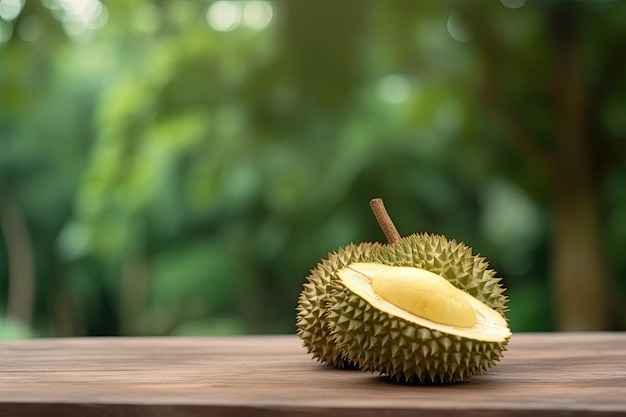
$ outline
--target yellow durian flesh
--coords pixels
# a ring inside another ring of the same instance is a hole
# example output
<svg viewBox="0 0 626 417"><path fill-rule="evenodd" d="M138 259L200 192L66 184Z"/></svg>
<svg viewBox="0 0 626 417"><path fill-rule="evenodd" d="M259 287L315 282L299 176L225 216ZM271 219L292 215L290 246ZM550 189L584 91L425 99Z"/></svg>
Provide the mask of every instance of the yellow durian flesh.
<svg viewBox="0 0 626 417"><path fill-rule="evenodd" d="M417 316L442 324L464 328L473 327L477 321L475 310L462 292L444 278L432 272L417 268L407 267L388 267L377 273L372 278L372 287L375 293L389 302Z"/></svg>

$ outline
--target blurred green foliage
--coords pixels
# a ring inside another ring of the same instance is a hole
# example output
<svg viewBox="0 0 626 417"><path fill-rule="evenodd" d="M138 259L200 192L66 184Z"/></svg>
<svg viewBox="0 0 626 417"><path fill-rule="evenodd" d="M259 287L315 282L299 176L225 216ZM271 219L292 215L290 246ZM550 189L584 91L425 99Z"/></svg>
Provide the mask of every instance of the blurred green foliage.
<svg viewBox="0 0 626 417"><path fill-rule="evenodd" d="M553 144L553 116L544 103L554 85L549 37L559 23L548 19L559 2L505 1L498 2L324 1L230 1L138 0L134 1L0 0L0 208L5 208L0 247L0 338L24 336L293 333L296 299L308 270L330 251L348 243L384 239L366 204L373 197L383 197L401 233L433 232L463 241L487 258L509 288L512 330L555 330L553 287L550 280L551 190L539 160L515 147L515 132L502 127L485 99L484 85L495 79L520 123L531 130L539 147ZM625 329L626 166L624 160L626 71L621 72L598 104L600 118L591 135L608 132L604 143L615 147L599 189L613 309L612 328ZM578 35L588 79L602 78L601 62L615 60L623 71L626 9L623 2L570 2L579 19ZM26 267L19 291L11 280L17 266L32 263L32 283ZM496 52L490 55L486 39L497 43ZM497 37L484 38L486 27Z"/></svg>

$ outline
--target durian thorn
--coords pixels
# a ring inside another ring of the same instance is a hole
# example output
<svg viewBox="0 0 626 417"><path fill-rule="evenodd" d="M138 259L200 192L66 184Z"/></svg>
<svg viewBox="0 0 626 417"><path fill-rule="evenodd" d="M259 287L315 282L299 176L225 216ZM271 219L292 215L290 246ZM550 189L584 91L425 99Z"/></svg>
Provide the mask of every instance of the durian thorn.
<svg viewBox="0 0 626 417"><path fill-rule="evenodd" d="M381 198L375 198L370 200L369 204L378 223L389 243L395 243L401 240L401 236L396 228L387 211Z"/></svg>

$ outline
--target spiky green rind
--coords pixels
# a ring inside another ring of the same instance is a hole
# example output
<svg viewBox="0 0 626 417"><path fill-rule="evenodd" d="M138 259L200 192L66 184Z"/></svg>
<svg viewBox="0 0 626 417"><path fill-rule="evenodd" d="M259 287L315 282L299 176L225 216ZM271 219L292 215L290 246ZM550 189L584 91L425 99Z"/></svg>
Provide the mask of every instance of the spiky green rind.
<svg viewBox="0 0 626 417"><path fill-rule="evenodd" d="M352 365L343 359L343 353L334 345L327 322L328 287L332 280L336 278L336 272L354 262L369 262L380 251L382 246L377 243L362 243L358 245L351 244L336 251L328 254L327 258L319 262L308 276L298 299L296 322L297 334L303 341L303 345L314 358L330 366L341 368Z"/></svg>
<svg viewBox="0 0 626 417"><path fill-rule="evenodd" d="M503 294L505 290L501 283L501 279L496 277L494 271L490 269L487 261L482 257L472 254L472 249L464 244L448 239L441 235L421 234L413 234L403 238L398 242L386 245L378 254L376 261L391 266L408 266L424 269L442 276L458 288L463 290L503 315L508 309L506 305L509 298Z"/></svg>
<svg viewBox="0 0 626 417"><path fill-rule="evenodd" d="M345 355L351 361L363 370L382 373L399 382L434 384L451 383L465 380L474 375L482 374L501 359L509 339L500 343L472 340L426 328L376 309L360 297L349 290L339 282L334 281L330 290L328 319L335 344Z"/></svg>

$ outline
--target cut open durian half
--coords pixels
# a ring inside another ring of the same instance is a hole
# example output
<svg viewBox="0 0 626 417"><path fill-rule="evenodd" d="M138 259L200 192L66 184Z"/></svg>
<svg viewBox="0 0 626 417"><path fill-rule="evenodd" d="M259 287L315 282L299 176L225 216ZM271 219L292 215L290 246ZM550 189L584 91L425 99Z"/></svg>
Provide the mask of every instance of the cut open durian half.
<svg viewBox="0 0 626 417"><path fill-rule="evenodd" d="M354 263L338 271L330 294L328 321L335 344L355 365L364 370L378 372L400 382L421 383L449 383L461 381L475 375L484 373L500 359L511 335L506 319L501 314L464 291L455 287L444 278L418 268L389 266L376 263ZM375 284L381 277L392 283L381 291L381 286ZM460 303L447 303L446 299L461 299ZM393 282L395 277L399 277L399 285ZM416 285L409 284L411 280L416 281Z"/></svg>

